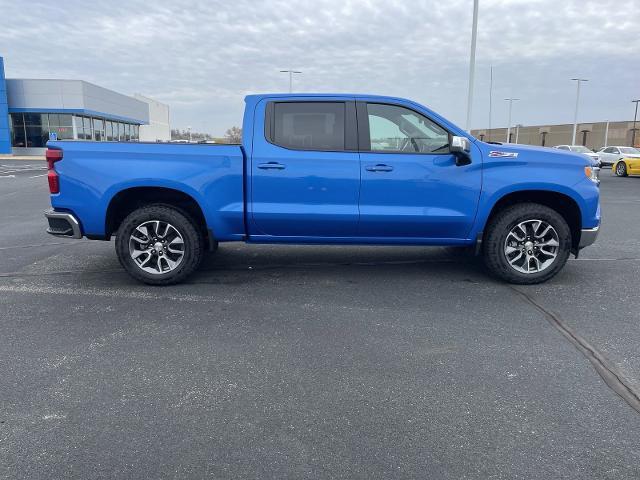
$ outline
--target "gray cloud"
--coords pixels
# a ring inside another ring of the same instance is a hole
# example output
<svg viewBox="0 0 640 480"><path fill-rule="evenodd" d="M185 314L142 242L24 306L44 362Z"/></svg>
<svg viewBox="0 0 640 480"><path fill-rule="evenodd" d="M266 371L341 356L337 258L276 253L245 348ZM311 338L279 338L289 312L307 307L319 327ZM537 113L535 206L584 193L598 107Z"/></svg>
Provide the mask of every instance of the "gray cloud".
<svg viewBox="0 0 640 480"><path fill-rule="evenodd" d="M288 78L278 70L291 67L305 72L294 79L296 91L364 92L405 96L426 104L461 125L465 117L468 62L472 0L394 2L371 0L262 1L240 0L233 2L164 1L90 2L75 0L52 2L0 0L6 24L0 31L0 55L4 55L7 77L56 78L81 78L124 93L139 92L170 104L173 125L220 134L228 127L241 122L244 94L288 89ZM572 122L575 87L568 79L577 75L591 79L583 91L580 119L586 121L630 119L633 113L631 99L640 96L638 61L640 14L631 2L618 0L582 1L520 0L481 0L473 127L487 127L488 120L489 65L494 65L493 126L507 125L505 97L512 94L523 99L514 107L514 122L527 124Z"/></svg>

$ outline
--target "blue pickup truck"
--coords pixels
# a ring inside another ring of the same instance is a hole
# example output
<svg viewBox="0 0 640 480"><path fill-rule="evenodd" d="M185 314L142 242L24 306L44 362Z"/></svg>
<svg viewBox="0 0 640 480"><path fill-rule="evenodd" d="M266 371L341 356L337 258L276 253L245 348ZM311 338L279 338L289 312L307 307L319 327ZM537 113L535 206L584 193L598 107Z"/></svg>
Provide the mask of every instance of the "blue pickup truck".
<svg viewBox="0 0 640 480"><path fill-rule="evenodd" d="M49 234L106 241L115 236L115 249L120 262L130 275L147 284L162 285L178 283L196 270L207 250L214 251L219 242L238 241L253 243L475 246L491 273L508 282L519 284L540 283L552 277L563 267L569 256L595 241L600 225L599 186L589 159L579 154L552 149L481 142L428 108L406 99L366 95L326 94L267 94L246 96L242 145L222 145L49 141L47 154L52 210L46 212Z"/></svg>

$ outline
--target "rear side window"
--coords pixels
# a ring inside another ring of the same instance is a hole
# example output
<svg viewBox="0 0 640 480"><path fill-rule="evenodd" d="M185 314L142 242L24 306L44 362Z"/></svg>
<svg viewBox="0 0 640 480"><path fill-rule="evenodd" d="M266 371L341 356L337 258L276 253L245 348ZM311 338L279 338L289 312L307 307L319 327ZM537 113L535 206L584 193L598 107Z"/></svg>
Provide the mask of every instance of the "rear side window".
<svg viewBox="0 0 640 480"><path fill-rule="evenodd" d="M299 150L338 151L345 151L345 103L341 102L276 102L273 107L274 111L271 129L271 143L290 149Z"/></svg>

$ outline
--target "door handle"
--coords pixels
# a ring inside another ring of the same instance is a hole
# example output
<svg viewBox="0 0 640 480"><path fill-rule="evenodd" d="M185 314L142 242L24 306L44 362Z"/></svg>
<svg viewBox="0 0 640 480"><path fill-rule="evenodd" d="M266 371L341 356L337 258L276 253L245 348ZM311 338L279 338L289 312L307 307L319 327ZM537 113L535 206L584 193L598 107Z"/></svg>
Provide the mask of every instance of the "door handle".
<svg viewBox="0 0 640 480"><path fill-rule="evenodd" d="M261 163L256 166L260 169L270 169L281 170L285 169L285 165L281 164L277 162L270 162L266 163Z"/></svg>
<svg viewBox="0 0 640 480"><path fill-rule="evenodd" d="M391 172L393 169L393 167L389 165L383 164L379 164L375 165L370 165L365 167L366 170L372 172Z"/></svg>

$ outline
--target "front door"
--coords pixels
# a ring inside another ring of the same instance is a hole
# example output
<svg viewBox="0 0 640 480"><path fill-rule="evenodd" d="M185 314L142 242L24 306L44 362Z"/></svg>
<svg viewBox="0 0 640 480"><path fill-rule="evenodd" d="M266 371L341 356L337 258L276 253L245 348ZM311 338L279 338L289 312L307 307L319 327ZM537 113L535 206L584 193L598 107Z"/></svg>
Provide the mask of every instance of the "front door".
<svg viewBox="0 0 640 480"><path fill-rule="evenodd" d="M360 220L358 234L362 237L388 237L434 239L466 239L473 225L480 195L482 167L480 153L473 147L471 164L457 166L455 156L449 152L450 133L426 116L413 110L399 105L359 102L357 109L360 134L361 166Z"/></svg>
<svg viewBox="0 0 640 480"><path fill-rule="evenodd" d="M351 101L320 101L311 99L296 101L272 101L259 106L257 116L264 110L265 132L256 130L250 167L251 179L251 213L250 234L254 236L295 237L353 237L356 233L359 214L358 201L360 186L360 162L357 150L355 104Z"/></svg>

